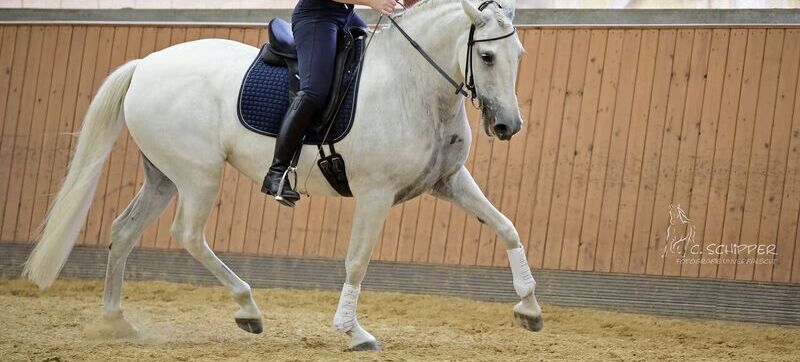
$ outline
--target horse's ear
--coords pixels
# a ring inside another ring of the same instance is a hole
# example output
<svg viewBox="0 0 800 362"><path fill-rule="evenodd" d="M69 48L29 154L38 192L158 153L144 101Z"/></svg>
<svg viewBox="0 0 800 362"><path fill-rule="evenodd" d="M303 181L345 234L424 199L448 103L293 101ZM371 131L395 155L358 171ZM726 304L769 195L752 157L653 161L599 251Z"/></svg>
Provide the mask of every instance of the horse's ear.
<svg viewBox="0 0 800 362"><path fill-rule="evenodd" d="M502 6L503 10L504 13L513 21L517 1L515 0L501 0L497 2Z"/></svg>
<svg viewBox="0 0 800 362"><path fill-rule="evenodd" d="M480 10L469 0L461 0L462 7L467 16L468 16L473 24L478 25L482 22Z"/></svg>

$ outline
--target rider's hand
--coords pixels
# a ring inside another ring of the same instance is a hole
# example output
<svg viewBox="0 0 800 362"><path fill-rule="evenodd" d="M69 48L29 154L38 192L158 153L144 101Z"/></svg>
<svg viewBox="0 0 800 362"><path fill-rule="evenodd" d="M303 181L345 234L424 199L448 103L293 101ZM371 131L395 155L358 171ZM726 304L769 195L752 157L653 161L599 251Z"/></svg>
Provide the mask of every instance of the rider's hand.
<svg viewBox="0 0 800 362"><path fill-rule="evenodd" d="M396 3L395 0L369 0L368 6L384 15L391 15L394 9Z"/></svg>

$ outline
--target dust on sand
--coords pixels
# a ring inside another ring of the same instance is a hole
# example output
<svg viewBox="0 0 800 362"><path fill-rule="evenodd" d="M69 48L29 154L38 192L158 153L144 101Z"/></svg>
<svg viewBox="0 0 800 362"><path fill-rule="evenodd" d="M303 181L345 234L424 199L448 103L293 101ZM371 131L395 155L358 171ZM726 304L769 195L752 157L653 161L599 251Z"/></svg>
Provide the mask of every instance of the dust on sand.
<svg viewBox="0 0 800 362"><path fill-rule="evenodd" d="M545 329L539 333L530 332L513 325L512 304L479 302L456 298L365 291L360 299L359 320L384 346L382 354L345 352L346 337L332 330L331 321L339 294L329 291L255 290L255 295L265 317L265 332L260 335L249 334L237 328L232 316L237 308L224 289L160 282L127 282L125 290L126 317L140 328L142 335L139 340L114 340L97 337L95 328L101 305L102 286L100 281L61 280L44 293L25 281L0 279L0 360L70 361L147 360L270 360L305 361L309 360L462 361L564 360L573 361L653 360L708 361L733 360L787 361L800 359L800 329L738 323L664 318L593 310L545 306Z"/></svg>

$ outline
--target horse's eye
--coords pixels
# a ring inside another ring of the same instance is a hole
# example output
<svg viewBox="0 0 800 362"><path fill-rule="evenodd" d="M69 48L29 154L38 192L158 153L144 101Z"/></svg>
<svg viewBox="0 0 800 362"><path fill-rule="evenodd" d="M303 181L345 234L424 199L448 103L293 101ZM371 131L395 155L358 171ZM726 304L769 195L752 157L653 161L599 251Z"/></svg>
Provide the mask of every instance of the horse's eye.
<svg viewBox="0 0 800 362"><path fill-rule="evenodd" d="M483 62L489 65L491 65L492 64L494 60L494 56L493 54L488 52L483 52L485 53L481 53L480 56Z"/></svg>

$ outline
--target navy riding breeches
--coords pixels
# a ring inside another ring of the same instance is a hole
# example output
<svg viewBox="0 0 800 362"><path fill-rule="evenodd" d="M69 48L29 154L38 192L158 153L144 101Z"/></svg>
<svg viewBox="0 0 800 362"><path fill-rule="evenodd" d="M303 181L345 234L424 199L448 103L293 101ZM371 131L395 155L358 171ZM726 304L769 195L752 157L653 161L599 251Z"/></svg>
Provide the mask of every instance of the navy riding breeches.
<svg viewBox="0 0 800 362"><path fill-rule="evenodd" d="M353 10L353 6L340 3L329 0L301 0L295 7L292 17L292 28L297 50L300 81L300 88L319 110L325 107L332 87L333 77L337 47L338 32L347 27L357 26L366 28L366 24Z"/></svg>

